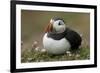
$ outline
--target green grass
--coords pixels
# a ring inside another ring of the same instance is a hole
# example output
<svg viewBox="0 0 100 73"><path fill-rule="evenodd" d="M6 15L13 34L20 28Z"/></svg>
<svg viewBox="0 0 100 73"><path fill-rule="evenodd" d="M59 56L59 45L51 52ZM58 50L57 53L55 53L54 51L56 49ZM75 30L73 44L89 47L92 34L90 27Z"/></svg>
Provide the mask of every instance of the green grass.
<svg viewBox="0 0 100 73"><path fill-rule="evenodd" d="M21 57L21 61L22 63L31 62L42 62L55 61L63 61L76 60L85 60L90 58L90 51L89 47L83 47L85 48L81 48L76 51L72 52L74 53L68 54L67 53L60 55L55 55L49 54L46 52L36 51L32 49L28 49L22 52Z"/></svg>

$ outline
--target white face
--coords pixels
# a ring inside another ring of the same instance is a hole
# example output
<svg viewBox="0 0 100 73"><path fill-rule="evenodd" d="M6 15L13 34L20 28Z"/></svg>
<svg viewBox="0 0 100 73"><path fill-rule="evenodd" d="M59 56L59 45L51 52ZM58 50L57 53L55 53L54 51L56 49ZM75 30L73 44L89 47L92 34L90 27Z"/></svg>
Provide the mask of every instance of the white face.
<svg viewBox="0 0 100 73"><path fill-rule="evenodd" d="M62 20L60 20L54 21L52 20L49 22L53 24L53 30L54 30L58 33L64 32L66 28L66 26Z"/></svg>

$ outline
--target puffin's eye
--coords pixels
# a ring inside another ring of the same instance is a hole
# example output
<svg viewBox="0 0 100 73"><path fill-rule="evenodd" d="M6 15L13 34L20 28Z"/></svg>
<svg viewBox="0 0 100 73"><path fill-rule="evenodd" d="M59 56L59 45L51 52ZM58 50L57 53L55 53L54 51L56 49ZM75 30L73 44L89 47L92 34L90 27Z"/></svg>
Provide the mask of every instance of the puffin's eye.
<svg viewBox="0 0 100 73"><path fill-rule="evenodd" d="M60 21L58 24L59 25L61 25Z"/></svg>

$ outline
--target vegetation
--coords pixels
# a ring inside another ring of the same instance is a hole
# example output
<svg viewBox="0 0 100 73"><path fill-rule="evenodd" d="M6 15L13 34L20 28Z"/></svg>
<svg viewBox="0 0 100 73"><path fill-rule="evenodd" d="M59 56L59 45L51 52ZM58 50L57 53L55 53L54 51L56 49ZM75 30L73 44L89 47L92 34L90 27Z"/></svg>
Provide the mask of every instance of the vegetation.
<svg viewBox="0 0 100 73"><path fill-rule="evenodd" d="M21 57L21 61L22 63L31 62L42 62L55 61L62 61L75 60L82 60L89 59L90 58L89 47L83 47L85 48L80 48L79 50L71 52L72 53L68 52L67 53L60 55L55 55L49 54L46 52L41 52L41 50L37 50L37 51L33 49L28 49L24 51L23 52L21 56L23 57Z"/></svg>

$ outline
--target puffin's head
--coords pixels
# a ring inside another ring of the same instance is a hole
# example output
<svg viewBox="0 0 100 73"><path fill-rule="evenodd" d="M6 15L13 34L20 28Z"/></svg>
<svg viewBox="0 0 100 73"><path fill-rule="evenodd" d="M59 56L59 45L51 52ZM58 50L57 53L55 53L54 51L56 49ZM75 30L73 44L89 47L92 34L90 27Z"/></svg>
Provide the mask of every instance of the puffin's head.
<svg viewBox="0 0 100 73"><path fill-rule="evenodd" d="M66 27L66 26L63 19L56 17L55 17L51 19L45 31L46 32L52 32L61 33L65 31Z"/></svg>

